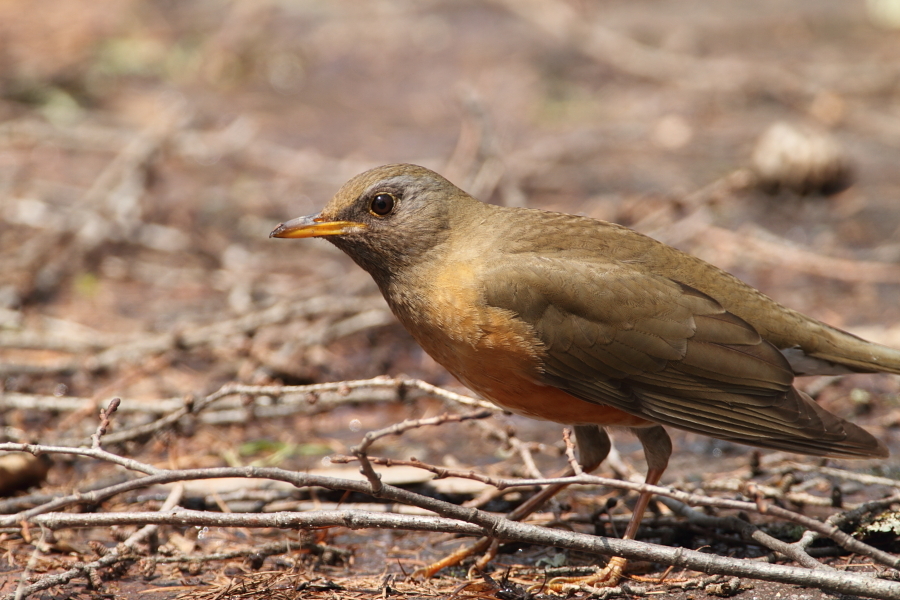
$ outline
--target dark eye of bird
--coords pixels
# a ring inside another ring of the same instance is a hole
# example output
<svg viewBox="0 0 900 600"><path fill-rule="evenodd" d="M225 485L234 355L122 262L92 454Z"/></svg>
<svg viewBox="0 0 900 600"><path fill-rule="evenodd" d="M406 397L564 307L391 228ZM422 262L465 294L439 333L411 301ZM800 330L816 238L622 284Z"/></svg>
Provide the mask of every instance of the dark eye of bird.
<svg viewBox="0 0 900 600"><path fill-rule="evenodd" d="M395 198L392 194L386 193L380 193L374 196L370 204L370 212L377 216L386 216L393 211L395 204Z"/></svg>

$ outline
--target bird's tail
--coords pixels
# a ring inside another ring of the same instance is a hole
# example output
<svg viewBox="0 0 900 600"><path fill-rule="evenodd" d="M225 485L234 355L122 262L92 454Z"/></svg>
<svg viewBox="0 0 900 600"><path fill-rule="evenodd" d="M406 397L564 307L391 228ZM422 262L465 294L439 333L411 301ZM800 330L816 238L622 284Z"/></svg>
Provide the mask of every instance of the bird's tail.
<svg viewBox="0 0 900 600"><path fill-rule="evenodd" d="M865 340L848 332L822 324L825 343L820 343L814 348L802 348L807 355L819 360L847 367L850 371L867 373L882 372L900 374L900 350Z"/></svg>

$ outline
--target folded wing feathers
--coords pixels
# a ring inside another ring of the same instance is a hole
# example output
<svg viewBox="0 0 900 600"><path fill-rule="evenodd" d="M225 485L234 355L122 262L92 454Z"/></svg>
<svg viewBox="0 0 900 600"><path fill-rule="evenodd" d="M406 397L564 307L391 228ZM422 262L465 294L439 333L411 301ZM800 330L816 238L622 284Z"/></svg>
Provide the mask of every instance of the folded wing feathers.
<svg viewBox="0 0 900 600"><path fill-rule="evenodd" d="M606 404L658 422L728 440L770 448L824 456L887 456L884 446L864 430L821 409L810 397L791 387L794 376L789 363L775 347L762 339L754 328L699 291L667 279L616 271L611 278L608 271L591 269L591 265L563 269L546 258L525 267L507 267L503 273L505 281L515 280L515 286L487 286L486 297L491 305L511 310L532 326L544 345L544 380L586 401ZM565 286L559 276L564 270L567 278L580 278L577 285ZM584 289L593 291L586 298Z"/></svg>

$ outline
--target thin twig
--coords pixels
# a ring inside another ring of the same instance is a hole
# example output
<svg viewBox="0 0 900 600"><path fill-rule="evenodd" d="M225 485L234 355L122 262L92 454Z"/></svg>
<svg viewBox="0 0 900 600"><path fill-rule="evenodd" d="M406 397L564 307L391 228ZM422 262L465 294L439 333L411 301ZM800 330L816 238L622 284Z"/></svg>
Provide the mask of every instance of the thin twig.
<svg viewBox="0 0 900 600"><path fill-rule="evenodd" d="M268 468L216 468L162 472L88 494L80 494L69 498L68 502L96 502L130 490L154 484L195 479L206 479L224 477L242 477L265 478L289 482L298 487L318 486L373 494L370 482L351 481ZM436 512L445 517L480 526L477 534L506 539L520 539L508 530L508 522L478 510L460 507L383 484L375 493L378 497L422 507ZM128 513L112 515L87 515L87 520L67 514L43 515L51 507L45 506L0 520L0 526L5 520L12 524L25 520L50 526L62 526L67 523L76 523L97 525L101 523L124 522L131 518ZM196 513L182 519L171 516L154 518L162 522L185 523L203 520L203 524L211 524L248 526L247 521L241 521L241 515L216 513L211 516L207 513ZM686 496L702 505L714 505L753 511L757 508L755 503L719 499L701 498L664 488L645 486L648 490L670 496ZM539 482L509 482L515 485L555 482L610 483L629 488L641 488L627 482L611 481L584 475L563 480L547 480ZM620 553L620 546L608 545L613 540L606 540L602 546L607 550L630 558L626 552L643 553L642 559L647 559L647 554L635 548ZM375 526L375 522L365 519L361 521L344 515L339 524L349 526ZM268 516L262 522L272 526L296 526L304 522L289 518L273 521ZM786 511L776 511L769 507L770 513L783 512L795 520L808 521L821 529L829 529L821 523ZM715 570L723 567L717 562L710 567L710 556L701 554L708 568ZM414 525L442 531L444 525L433 522L428 525ZM829 578L818 582L819 587L831 588L833 582ZM663 561L670 565L682 555L670 555ZM309 526L322 526L323 522L312 520L304 521ZM465 528L453 527L450 531L473 533ZM742 575L727 566L727 574ZM68 503L58 501L52 504L60 508ZM862 589L851 585L840 589ZM561 545L560 540L555 538L551 543ZM778 576L766 572L765 578ZM881 593L876 589L871 595ZM685 562L686 567L693 563Z"/></svg>
<svg viewBox="0 0 900 600"><path fill-rule="evenodd" d="M763 512L759 503L698 495L667 488L640 483L599 477L586 474L579 476L533 480L515 480L489 477L469 471L455 470L425 464L415 460L401 461L394 459L377 459L370 456L369 460L378 464L406 465L426 469L441 477L456 477L473 479L502 489L543 485L572 484L592 484L601 485L638 492L648 491L658 496L672 498L685 504L758 513ZM883 564L900 569L900 558L872 547L845 533L835 526L777 506L765 505L764 512L772 516L796 523L833 540L846 550L870 557ZM785 555L791 555L796 552L788 548L783 548ZM887 504L900 503L900 493L895 500ZM340 457L336 462L347 462Z"/></svg>
<svg viewBox="0 0 900 600"><path fill-rule="evenodd" d="M327 527L408 529L417 531L448 532L488 536L504 540L554 546L598 554L622 556L629 559L651 561L705 572L746 577L814 587L825 590L893 600L900 598L900 584L854 573L775 565L712 555L682 548L671 548L630 540L621 540L537 527L496 517L480 511L467 511L467 523L448 518L389 515L350 510L304 513L256 514L213 513L186 510L173 513L152 512L74 515L70 513L55 513L38 517L36 521L51 528L87 523L97 527L142 523L196 526L243 527L251 526L306 529ZM384 485L382 493L394 493L392 486Z"/></svg>
<svg viewBox="0 0 900 600"><path fill-rule="evenodd" d="M96 431L91 437L93 449L101 449L101 437L105 435L110 424L110 420L112 415L118 408L121 402L120 398L116 397L111 400L106 408L100 410L100 422Z"/></svg>
<svg viewBox="0 0 900 600"><path fill-rule="evenodd" d="M563 437L565 445L565 452L569 466L572 470L575 476L580 476L584 474L583 470L575 455L575 445L571 438L571 431L567 428L563 428Z"/></svg>
<svg viewBox="0 0 900 600"><path fill-rule="evenodd" d="M867 485L879 485L900 488L900 480L893 479L886 477L873 475L865 473L857 473L831 467L811 465L806 465L794 462L789 465L788 469L806 472L815 472L830 477L837 478L849 481L853 481Z"/></svg>
<svg viewBox="0 0 900 600"><path fill-rule="evenodd" d="M381 488L380 475L375 472L367 455L368 448L377 440L390 435L399 435L404 432L412 429L429 426L437 426L449 422L461 422L467 420L488 418L492 413L486 410L476 412L462 415L446 414L431 418L407 420L379 430L368 432L361 443L351 449L354 455L360 463L360 471L372 485L376 494Z"/></svg>
<svg viewBox="0 0 900 600"><path fill-rule="evenodd" d="M447 413L435 417L405 420L385 428L369 432L365 435L361 444L353 449L354 453L359 452L366 453L373 443L379 439L393 435L399 435L412 429L431 426L438 426L446 423L455 422L463 422L468 420L483 419L491 416L493 412L484 409L476 412L464 414L451 414Z"/></svg>
<svg viewBox="0 0 900 600"><path fill-rule="evenodd" d="M364 401L369 397L365 394L350 398L352 391L370 388L377 390L391 390L392 394L374 398L378 401L390 401L405 400L408 389L415 389L438 397L453 403L499 411L497 407L487 402L470 396L466 396L436 387L420 380L387 378L382 377L368 380L348 381L300 386L251 386L236 384L227 384L215 392L201 399L186 398L181 407L151 422L107 434L104 438L106 445L116 444L147 436L176 425L189 414L192 418L223 399L231 396L283 398L301 403L308 407L317 406L320 411L331 405ZM80 439L60 440L67 445L76 445L82 443ZM247 407L245 403L239 421L247 421ZM279 410L270 410L274 416L281 416L290 411ZM213 417L210 422L224 422ZM265 406L260 412L266 414ZM328 398L325 394L334 394Z"/></svg>
<svg viewBox="0 0 900 600"><path fill-rule="evenodd" d="M165 471L145 463L109 452L100 448L85 448L62 446L55 446L34 444L9 443L0 443L0 452L6 451L19 452L28 452L38 456L42 454L69 454L89 457L117 464L131 470L149 474L157 474Z"/></svg>
<svg viewBox="0 0 900 600"><path fill-rule="evenodd" d="M662 496L659 500L674 512L686 518L689 522L697 524L707 528L715 528L719 527L738 532L743 538L782 554L790 559L807 568L816 569L830 569L832 568L817 561L806 553L803 549L777 539L765 533L750 523L735 517L713 517L693 509L682 503Z"/></svg>

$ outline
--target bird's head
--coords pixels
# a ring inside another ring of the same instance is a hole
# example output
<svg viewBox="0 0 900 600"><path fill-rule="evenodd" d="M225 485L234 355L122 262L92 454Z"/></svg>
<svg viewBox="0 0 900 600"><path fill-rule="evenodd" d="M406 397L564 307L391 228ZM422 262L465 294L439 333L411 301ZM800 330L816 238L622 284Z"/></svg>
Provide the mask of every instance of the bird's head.
<svg viewBox="0 0 900 600"><path fill-rule="evenodd" d="M337 246L381 283L419 261L449 237L453 212L458 210L460 204L479 203L440 175L423 167L407 164L397 164L378 167L355 176L344 185L318 215L300 217L280 224L269 237L286 238L323 237Z"/></svg>

